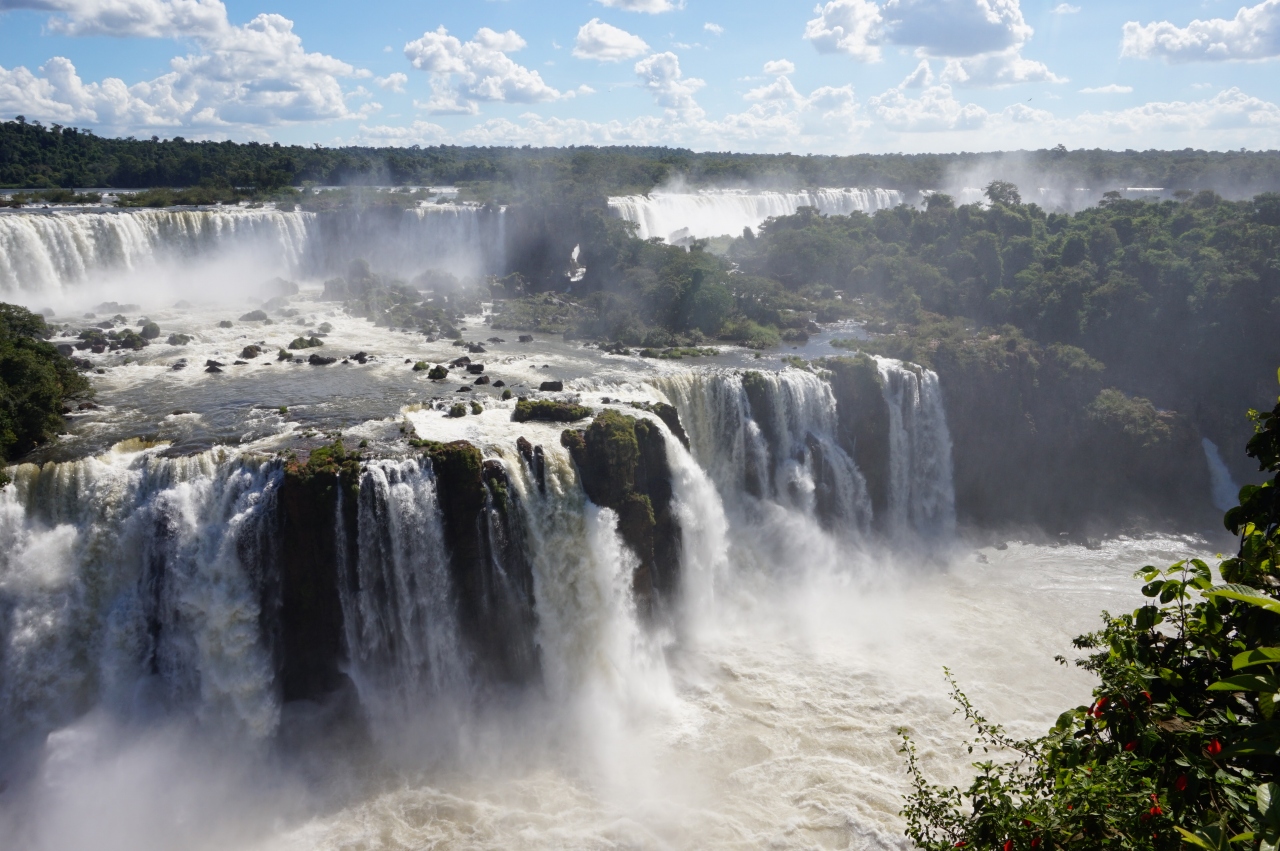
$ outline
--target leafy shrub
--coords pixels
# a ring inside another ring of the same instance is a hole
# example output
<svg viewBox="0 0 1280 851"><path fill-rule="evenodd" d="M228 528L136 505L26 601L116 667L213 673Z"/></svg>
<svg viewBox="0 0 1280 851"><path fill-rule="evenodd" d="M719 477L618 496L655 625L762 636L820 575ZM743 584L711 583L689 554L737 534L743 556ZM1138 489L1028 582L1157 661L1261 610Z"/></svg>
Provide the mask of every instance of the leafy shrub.
<svg viewBox="0 0 1280 851"><path fill-rule="evenodd" d="M980 714L952 681L954 698L976 732L970 747L1008 755L1009 760L984 759L967 791L930 785L920 768L913 743L905 733L903 748L913 787L903 812L911 841L929 851L954 848L1175 849L1185 846L1207 849L1252 848L1273 851L1280 841L1280 725L1276 704L1280 694L1280 537L1280 403L1269 413L1249 412L1257 430L1246 451L1272 479L1240 490L1240 503L1226 514L1225 527L1241 538L1238 555L1221 561L1217 568L1223 584L1214 584L1211 567L1200 559L1185 560L1163 569L1148 566L1139 571L1149 603L1130 614L1103 614L1103 629L1076 639L1074 646L1090 654L1076 664L1099 677L1092 704L1064 711L1049 734L1033 740L1015 740Z"/></svg>
<svg viewBox="0 0 1280 851"><path fill-rule="evenodd" d="M70 400L87 398L92 395L92 388L71 362L45 339L49 332L44 318L19 306L0 303L0 459L13 459L49 440L61 430L64 405Z"/></svg>

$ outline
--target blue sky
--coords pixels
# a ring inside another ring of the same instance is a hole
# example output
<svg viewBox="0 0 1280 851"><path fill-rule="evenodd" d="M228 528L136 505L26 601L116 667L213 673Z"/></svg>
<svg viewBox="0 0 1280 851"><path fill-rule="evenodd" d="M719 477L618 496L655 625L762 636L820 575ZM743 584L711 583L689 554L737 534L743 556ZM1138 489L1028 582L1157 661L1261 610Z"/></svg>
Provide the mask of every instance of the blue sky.
<svg viewBox="0 0 1280 851"><path fill-rule="evenodd" d="M102 134L338 144L665 144L712 150L813 153L970 151L1052 146L1126 148L1275 148L1280 133L1280 0L1248 4L1218 0L1155 3L1036 0L830 0L824 3L711 0L469 0L458 2L243 0L0 0L0 115L89 127Z"/></svg>

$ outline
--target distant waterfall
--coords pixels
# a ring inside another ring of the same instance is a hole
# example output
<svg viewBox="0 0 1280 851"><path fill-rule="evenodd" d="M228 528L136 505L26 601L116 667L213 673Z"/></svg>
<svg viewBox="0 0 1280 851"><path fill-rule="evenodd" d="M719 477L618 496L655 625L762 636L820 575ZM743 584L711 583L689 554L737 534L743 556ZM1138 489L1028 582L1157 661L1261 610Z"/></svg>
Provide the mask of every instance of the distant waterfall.
<svg viewBox="0 0 1280 851"><path fill-rule="evenodd" d="M746 227L756 228L769 217L791 215L803 206L816 207L821 213L845 215L855 212L870 213L902 204L902 195L898 190L876 189L833 188L783 192L740 190L706 190L684 193L654 192L647 196L610 197L608 204L620 217L638 225L637 236L643 239L658 237L673 243L683 239L712 237L727 234L738 237Z"/></svg>
<svg viewBox="0 0 1280 851"><path fill-rule="evenodd" d="M0 213L0 297L15 299L47 298L74 293L77 288L120 277L133 281L140 275L167 271L170 277L196 261L248 260L262 277L320 278L344 273L351 259L366 258L375 271L408 280L428 269L441 269L462 276L502 270L505 234L504 211L457 205L432 205L404 211L394 209L313 213L239 209L110 211L106 212Z"/></svg>
<svg viewBox="0 0 1280 851"><path fill-rule="evenodd" d="M1239 488L1222 458L1219 449L1215 443L1208 438L1202 438L1202 446L1210 474L1211 494L1213 505L1220 510L1225 512L1237 505Z"/></svg>
<svg viewBox="0 0 1280 851"><path fill-rule="evenodd" d="M305 267L312 215L261 210L142 210L98 213L7 213L0 216L0 294L7 298L49 297L105 277L148 272L164 264L188 262L236 250L269 260L264 268L288 274Z"/></svg>

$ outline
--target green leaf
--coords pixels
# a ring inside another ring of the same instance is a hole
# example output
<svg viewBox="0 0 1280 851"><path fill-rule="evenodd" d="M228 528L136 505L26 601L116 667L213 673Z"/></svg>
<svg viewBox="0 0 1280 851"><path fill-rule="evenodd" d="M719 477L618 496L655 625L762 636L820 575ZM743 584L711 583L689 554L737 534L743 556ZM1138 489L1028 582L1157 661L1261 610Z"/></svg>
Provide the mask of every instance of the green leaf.
<svg viewBox="0 0 1280 851"><path fill-rule="evenodd" d="M1273 782L1259 784L1256 788L1255 796L1259 810L1267 821L1280 826L1280 786Z"/></svg>
<svg viewBox="0 0 1280 851"><path fill-rule="evenodd" d="M1255 588L1243 585L1225 585L1217 587L1206 594L1211 597L1230 599L1260 607L1275 614L1280 614L1280 601L1263 594Z"/></svg>
<svg viewBox="0 0 1280 851"><path fill-rule="evenodd" d="M1194 833L1175 826L1188 844L1211 851L1225 851L1229 846L1230 839L1221 825L1210 825L1201 828Z"/></svg>
<svg viewBox="0 0 1280 851"><path fill-rule="evenodd" d="M1280 647L1262 647L1240 653L1233 658L1232 665L1233 670L1238 670L1254 665L1263 664L1280 663Z"/></svg>
<svg viewBox="0 0 1280 851"><path fill-rule="evenodd" d="M1246 691L1269 692L1273 693L1280 690L1280 681L1273 677L1257 675L1242 675L1224 679L1208 686L1209 691Z"/></svg>

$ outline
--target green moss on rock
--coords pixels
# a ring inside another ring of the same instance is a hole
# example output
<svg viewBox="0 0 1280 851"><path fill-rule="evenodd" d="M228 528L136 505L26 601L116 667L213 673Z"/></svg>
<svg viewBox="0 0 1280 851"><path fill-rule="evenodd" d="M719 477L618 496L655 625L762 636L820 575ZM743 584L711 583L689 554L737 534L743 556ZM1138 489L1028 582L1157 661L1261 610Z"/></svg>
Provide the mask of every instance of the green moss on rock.
<svg viewBox="0 0 1280 851"><path fill-rule="evenodd" d="M563 401L549 400L536 400L520 399L517 403L512 418L515 422L537 421L552 422L576 422L591 415L591 409Z"/></svg>

